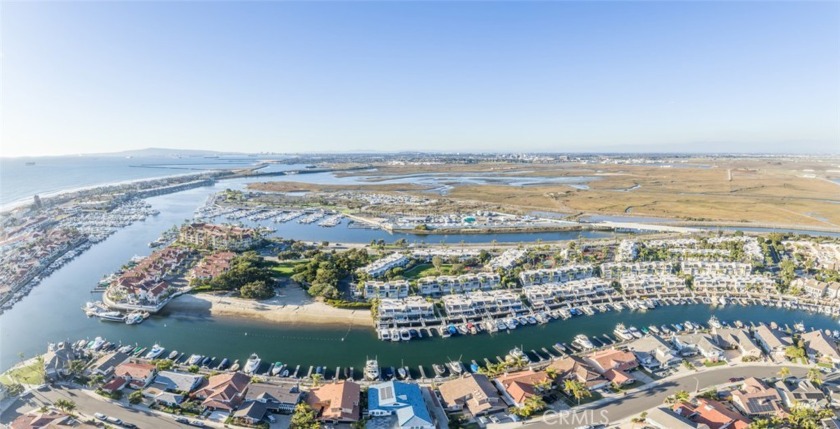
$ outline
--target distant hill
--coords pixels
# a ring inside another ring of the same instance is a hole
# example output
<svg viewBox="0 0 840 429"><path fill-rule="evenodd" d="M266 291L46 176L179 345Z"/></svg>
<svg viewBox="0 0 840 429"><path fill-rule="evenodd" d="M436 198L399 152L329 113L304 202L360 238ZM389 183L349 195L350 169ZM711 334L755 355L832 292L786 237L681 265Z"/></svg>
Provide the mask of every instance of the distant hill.
<svg viewBox="0 0 840 429"><path fill-rule="evenodd" d="M223 152L207 150L180 149L162 148L146 148L144 149L130 150L115 152L84 154L90 156L103 156L124 157L128 156L135 157L175 157L179 156L186 157L212 156L227 155L242 155L245 153L239 152Z"/></svg>

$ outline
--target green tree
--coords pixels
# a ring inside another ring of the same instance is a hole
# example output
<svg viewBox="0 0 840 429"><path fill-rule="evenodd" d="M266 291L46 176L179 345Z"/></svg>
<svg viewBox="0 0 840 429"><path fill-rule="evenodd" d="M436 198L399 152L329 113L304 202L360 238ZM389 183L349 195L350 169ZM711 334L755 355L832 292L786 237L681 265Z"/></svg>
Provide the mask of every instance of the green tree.
<svg viewBox="0 0 840 429"><path fill-rule="evenodd" d="M77 406L73 401L65 399L59 399L54 402L54 406L63 412L69 414L75 410Z"/></svg>
<svg viewBox="0 0 840 429"><path fill-rule="evenodd" d="M787 367L782 367L777 373L780 378L784 379L790 376L791 373L789 368Z"/></svg>
<svg viewBox="0 0 840 429"><path fill-rule="evenodd" d="M581 400L592 396L591 391L587 388L585 384L577 380L572 379L568 379L564 381L564 390L569 394L576 399L579 405Z"/></svg>
<svg viewBox="0 0 840 429"><path fill-rule="evenodd" d="M813 367L808 370L807 376L808 380L812 382L813 384L818 385L822 384L822 374L818 368L814 367Z"/></svg>
<svg viewBox="0 0 840 429"><path fill-rule="evenodd" d="M275 295L273 288L269 286L266 281L256 281L247 283L240 288L240 294L243 298L259 300L269 299Z"/></svg>
<svg viewBox="0 0 840 429"><path fill-rule="evenodd" d="M135 405L141 403L143 400L143 394L142 390L137 390L133 392L128 396L129 403Z"/></svg>
<svg viewBox="0 0 840 429"><path fill-rule="evenodd" d="M290 427L292 429L318 429L322 426L317 422L315 413L306 402L301 402L295 407L294 412L291 418Z"/></svg>

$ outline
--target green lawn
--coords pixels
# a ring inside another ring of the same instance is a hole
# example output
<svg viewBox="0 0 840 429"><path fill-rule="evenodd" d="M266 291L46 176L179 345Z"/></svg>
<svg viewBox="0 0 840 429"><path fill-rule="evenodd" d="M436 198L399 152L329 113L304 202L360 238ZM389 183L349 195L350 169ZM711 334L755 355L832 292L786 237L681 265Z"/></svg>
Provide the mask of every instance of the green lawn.
<svg viewBox="0 0 840 429"><path fill-rule="evenodd" d="M33 363L22 367L14 368L0 375L0 383L7 385L16 384L14 383L37 385L44 383L44 378L40 361L33 361Z"/></svg>
<svg viewBox="0 0 840 429"><path fill-rule="evenodd" d="M296 261L286 261L280 262L273 266L272 269L275 272L281 277L289 277L294 274L294 268L298 265L303 264L307 262L306 260L300 260Z"/></svg>
<svg viewBox="0 0 840 429"><path fill-rule="evenodd" d="M442 264L440 272L439 274L432 264L427 263L425 264L419 264L403 273L403 277L407 280L415 280L422 277L442 275L448 275L453 264Z"/></svg>

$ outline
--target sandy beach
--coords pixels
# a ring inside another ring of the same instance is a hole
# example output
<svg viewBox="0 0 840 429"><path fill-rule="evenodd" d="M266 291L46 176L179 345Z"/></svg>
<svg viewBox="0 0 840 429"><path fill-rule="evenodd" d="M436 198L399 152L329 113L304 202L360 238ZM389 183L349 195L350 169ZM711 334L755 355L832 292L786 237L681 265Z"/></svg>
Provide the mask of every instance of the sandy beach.
<svg viewBox="0 0 840 429"><path fill-rule="evenodd" d="M351 325L372 326L372 318L369 310L338 309L314 300L301 288L292 284L279 289L278 295L267 301L254 301L229 296L204 293L183 295L173 300L166 308L168 314L207 317L235 317L257 319L281 323L331 325Z"/></svg>

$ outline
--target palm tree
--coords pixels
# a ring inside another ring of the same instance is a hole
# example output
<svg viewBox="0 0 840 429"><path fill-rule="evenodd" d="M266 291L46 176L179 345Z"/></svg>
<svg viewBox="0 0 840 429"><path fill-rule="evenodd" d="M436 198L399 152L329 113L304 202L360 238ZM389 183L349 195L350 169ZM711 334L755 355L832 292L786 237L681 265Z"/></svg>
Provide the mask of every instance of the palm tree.
<svg viewBox="0 0 840 429"><path fill-rule="evenodd" d="M681 390L670 396L667 397L665 402L669 404L674 404L683 402L687 402L690 398L690 394L685 390Z"/></svg>
<svg viewBox="0 0 840 429"><path fill-rule="evenodd" d="M322 378L322 374L314 373L316 374L312 374L312 386L315 387L319 386L320 382Z"/></svg>
<svg viewBox="0 0 840 429"><path fill-rule="evenodd" d="M74 401L63 399L57 399L53 405L60 410L65 413L69 413L76 409L76 405Z"/></svg>
<svg viewBox="0 0 840 429"><path fill-rule="evenodd" d="M813 367L808 370L807 377L809 381L816 385L820 385L822 382L822 375L819 369L815 367Z"/></svg>
<svg viewBox="0 0 840 429"><path fill-rule="evenodd" d="M787 367L782 367L778 372L779 377L784 379L790 376L790 369Z"/></svg>
<svg viewBox="0 0 840 429"><path fill-rule="evenodd" d="M93 376L89 379L88 386L90 387L94 387L100 384L104 379L103 375L97 374Z"/></svg>
<svg viewBox="0 0 840 429"><path fill-rule="evenodd" d="M524 405L529 410L531 414L543 410L547 405L544 400L540 395L532 395L526 399Z"/></svg>
<svg viewBox="0 0 840 429"><path fill-rule="evenodd" d="M593 395L586 386L581 382L577 380L572 379L568 379L564 381L564 390L575 398L580 406L580 401L584 398L590 397Z"/></svg>

